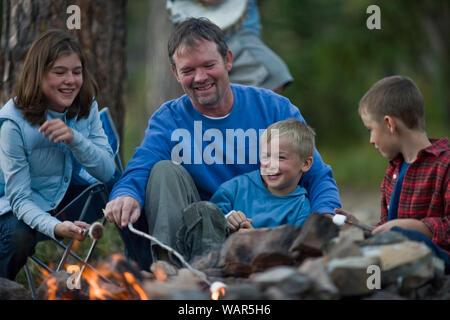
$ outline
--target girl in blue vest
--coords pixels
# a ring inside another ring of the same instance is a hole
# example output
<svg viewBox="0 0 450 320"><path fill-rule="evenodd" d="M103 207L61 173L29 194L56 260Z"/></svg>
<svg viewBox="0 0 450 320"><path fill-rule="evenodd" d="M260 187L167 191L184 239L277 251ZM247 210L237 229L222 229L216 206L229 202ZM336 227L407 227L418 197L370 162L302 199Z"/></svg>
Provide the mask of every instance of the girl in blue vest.
<svg viewBox="0 0 450 320"><path fill-rule="evenodd" d="M79 44L67 33L57 30L50 30L41 35L32 45L28 52L22 70L11 99L6 103L0 111L0 277L14 279L25 263L28 256L33 255L36 242L47 237L58 239L62 238L83 239L83 229L90 225L80 221L69 221L76 219L70 212L64 214L66 221L60 220L53 215L89 185L99 181L110 184L114 181L115 165L113 155L99 117L97 103L93 97L97 96L98 87L94 79L87 69L86 59ZM94 221L97 217L91 216L89 221Z"/></svg>

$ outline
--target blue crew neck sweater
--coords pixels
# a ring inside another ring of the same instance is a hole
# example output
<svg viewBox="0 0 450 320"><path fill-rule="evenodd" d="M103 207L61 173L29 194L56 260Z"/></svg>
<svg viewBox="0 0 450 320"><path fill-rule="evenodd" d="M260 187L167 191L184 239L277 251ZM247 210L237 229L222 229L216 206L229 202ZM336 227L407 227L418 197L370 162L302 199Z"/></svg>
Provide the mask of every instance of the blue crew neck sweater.
<svg viewBox="0 0 450 320"><path fill-rule="evenodd" d="M193 106L187 94L163 104L150 119L141 145L137 148L120 180L116 183L110 195L111 200L121 196L133 196L139 203L143 209L147 182L153 165L160 160L172 160L183 165L193 178L202 200L208 200L223 182L242 174L259 169L259 137L268 126L277 121L292 118L305 122L298 109L288 99L269 90L240 85L231 84L234 100L233 106L227 118L211 119L198 112ZM330 167L323 162L317 150L315 150L313 167L301 178L300 185L308 191L313 211L322 213L333 212L333 208L340 207L339 193Z"/></svg>

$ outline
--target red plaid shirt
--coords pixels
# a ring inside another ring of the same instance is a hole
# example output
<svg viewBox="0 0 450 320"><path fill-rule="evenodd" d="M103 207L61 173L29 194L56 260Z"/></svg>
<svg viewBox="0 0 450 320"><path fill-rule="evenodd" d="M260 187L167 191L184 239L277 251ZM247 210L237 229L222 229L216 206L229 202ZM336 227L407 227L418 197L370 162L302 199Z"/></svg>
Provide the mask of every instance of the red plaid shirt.
<svg viewBox="0 0 450 320"><path fill-rule="evenodd" d="M431 231L433 235L432 241L450 254L450 189L449 185L450 175L450 143L447 137L444 139L430 139L432 145L424 149L419 152L416 160L410 164L406 171L399 200L398 213L398 218L409 218L421 220ZM385 224L388 220L388 209L398 176L403 159L401 154L390 162L381 185L382 198L381 201L381 220L377 225Z"/></svg>

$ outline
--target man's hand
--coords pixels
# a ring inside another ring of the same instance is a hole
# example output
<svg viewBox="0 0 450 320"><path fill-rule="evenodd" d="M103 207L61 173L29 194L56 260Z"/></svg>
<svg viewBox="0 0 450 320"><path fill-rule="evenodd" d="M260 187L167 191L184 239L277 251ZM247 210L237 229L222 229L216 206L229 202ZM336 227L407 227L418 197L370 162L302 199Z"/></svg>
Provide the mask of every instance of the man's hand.
<svg viewBox="0 0 450 320"><path fill-rule="evenodd" d="M242 211L234 211L228 216L227 221L228 226L232 232L234 232L240 229L253 229L252 223L252 219L248 219Z"/></svg>
<svg viewBox="0 0 450 320"><path fill-rule="evenodd" d="M125 196L123 197L119 197L107 203L104 213L106 218L109 222L115 222L118 226L122 228L127 226L129 222L134 223L137 221L140 216L141 212L140 206L138 201L134 198L129 196Z"/></svg>
<svg viewBox="0 0 450 320"><path fill-rule="evenodd" d="M404 229L412 229L418 231L419 231L427 236L427 237L432 238L432 233L430 230L422 221L414 219L396 219L392 220L387 222L388 223L383 224L376 228L372 231L372 235L374 235L378 233L390 230L392 227L396 226L400 227Z"/></svg>
<svg viewBox="0 0 450 320"><path fill-rule="evenodd" d="M54 230L54 234L59 237L70 238L81 241L85 238L83 234L84 232L83 228L84 229L89 229L90 225L84 222L80 221L70 222L72 221L65 221L56 225Z"/></svg>
<svg viewBox="0 0 450 320"><path fill-rule="evenodd" d="M64 142L66 145L71 143L74 137L73 130L69 127L60 119L53 119L45 121L39 129L39 132L44 134L44 136L49 138L49 140L55 143Z"/></svg>
<svg viewBox="0 0 450 320"><path fill-rule="evenodd" d="M343 215L347 217L347 221L351 222L352 223L361 224L359 220L354 216L341 208L335 208L334 211L337 214Z"/></svg>

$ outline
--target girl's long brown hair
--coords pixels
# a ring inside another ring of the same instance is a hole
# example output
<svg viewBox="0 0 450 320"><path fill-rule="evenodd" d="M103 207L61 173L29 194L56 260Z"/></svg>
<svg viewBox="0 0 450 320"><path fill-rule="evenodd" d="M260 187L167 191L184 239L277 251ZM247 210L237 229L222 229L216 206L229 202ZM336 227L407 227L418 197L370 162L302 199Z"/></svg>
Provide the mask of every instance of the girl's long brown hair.
<svg viewBox="0 0 450 320"><path fill-rule="evenodd" d="M31 46L28 52L18 81L13 92L14 102L15 106L20 110L26 120L32 125L41 125L46 119L47 106L42 91L42 81L45 74L53 65L58 58L73 53L77 54L82 65L83 83L79 93L74 100L67 113L67 118L71 119L78 115L78 119L88 117L93 99L98 93L98 86L94 78L87 69L87 60L78 43L72 36L61 30L48 30L37 38Z"/></svg>

